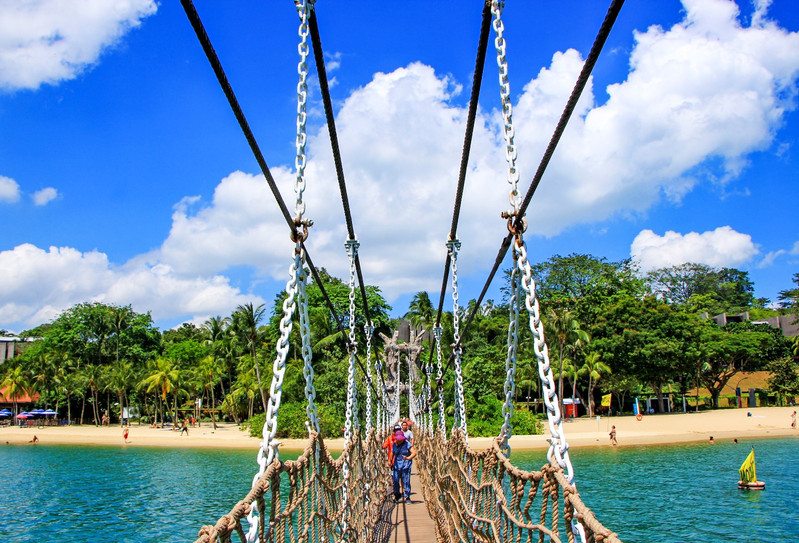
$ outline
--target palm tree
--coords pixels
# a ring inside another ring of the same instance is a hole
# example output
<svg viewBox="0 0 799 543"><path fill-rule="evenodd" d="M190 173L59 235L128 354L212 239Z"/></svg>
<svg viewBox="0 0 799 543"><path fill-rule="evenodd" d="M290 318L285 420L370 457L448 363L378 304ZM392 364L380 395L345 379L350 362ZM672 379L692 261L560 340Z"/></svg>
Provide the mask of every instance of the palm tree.
<svg viewBox="0 0 799 543"><path fill-rule="evenodd" d="M99 392L103 375L102 367L98 365L89 365L84 368L83 372L90 390L92 397L92 405L95 426L99 426L101 421L99 410Z"/></svg>
<svg viewBox="0 0 799 543"><path fill-rule="evenodd" d="M560 310L550 309L547 313L547 317L545 325L547 330L546 335L551 338L554 337L558 345L558 385L559 405L561 413L563 409L563 370L566 353L568 349L575 349L583 344L588 343L589 337L587 333L581 329L581 325L575 314L567 309Z"/></svg>
<svg viewBox="0 0 799 543"><path fill-rule="evenodd" d="M198 372L202 379L203 387L208 395L210 400L210 410L213 427L217 428L214 411L216 407L214 391L215 385L218 379L223 375L224 371L218 360L211 356L209 356L200 361Z"/></svg>
<svg viewBox="0 0 799 543"><path fill-rule="evenodd" d="M435 312L427 291L420 291L415 294L409 305L409 309L404 318L408 319L412 325L418 329L422 329L426 330L434 324Z"/></svg>
<svg viewBox="0 0 799 543"><path fill-rule="evenodd" d="M133 312L130 306L123 307L113 307L110 319L111 325L115 334L116 340L116 362L119 363L119 351L121 335L121 332L129 326Z"/></svg>
<svg viewBox="0 0 799 543"><path fill-rule="evenodd" d="M532 395L533 390L538 391L538 371L537 360L534 358L524 358L522 359L518 359L517 366L518 377L520 378L517 382L517 394L518 396L518 391L526 387L527 389L526 398L528 402Z"/></svg>
<svg viewBox="0 0 799 543"><path fill-rule="evenodd" d="M74 371L67 367L61 366L58 370L62 372L62 376L60 380L61 386L66 399L67 407L67 418L70 424L72 424L71 413L71 398L73 395L84 396L83 388L84 384L83 377L80 372Z"/></svg>
<svg viewBox="0 0 799 543"><path fill-rule="evenodd" d="M0 388L4 389L4 395L12 400L14 408L14 416L18 415L18 404L17 400L21 397L27 394L30 388L30 383L27 376L21 366L15 366L6 371L3 380L0 384Z"/></svg>
<svg viewBox="0 0 799 543"><path fill-rule="evenodd" d="M212 355L217 362L222 362L227 371L228 377L228 383L232 382L232 377L230 363L228 356L229 350L231 343L231 336L228 332L230 321L228 317L215 316L206 320L203 326L208 335L206 342L211 348ZM222 390L222 396L225 395L224 381L220 379L220 383Z"/></svg>
<svg viewBox="0 0 799 543"><path fill-rule="evenodd" d="M593 391L600 378L611 373L611 368L600 360L600 353L594 352L587 355L584 364L581 369L588 375L589 379L588 391L589 407L589 416L593 418L593 412L595 403L594 400Z"/></svg>
<svg viewBox="0 0 799 543"><path fill-rule="evenodd" d="M585 373L582 368L573 363L572 359L567 357L564 361L563 366L563 371L562 376L564 376L568 379L572 389L572 399L576 399L585 405L585 403L579 393L578 386L579 378ZM577 414L576 409L574 414Z"/></svg>
<svg viewBox="0 0 799 543"><path fill-rule="evenodd" d="M130 383L133 377L133 371L132 364L124 361L117 361L110 369L108 373L106 388L115 391L118 397L119 407L119 417L120 425L123 425L124 404L125 394Z"/></svg>
<svg viewBox="0 0 799 543"><path fill-rule="evenodd" d="M162 357L158 357L151 365L149 369L149 373L141 383L146 389L146 393L160 392L161 401L166 402L167 396L174 389L179 377L179 371L173 365L171 361ZM164 421L163 414L160 421Z"/></svg>
<svg viewBox="0 0 799 543"><path fill-rule="evenodd" d="M239 305L232 316L234 331L239 338L246 346L252 358L264 413L267 411L267 402L261 378L257 355L257 349L263 341L263 334L259 329L259 325L263 318L266 310L263 303L256 308L251 302L243 305Z"/></svg>

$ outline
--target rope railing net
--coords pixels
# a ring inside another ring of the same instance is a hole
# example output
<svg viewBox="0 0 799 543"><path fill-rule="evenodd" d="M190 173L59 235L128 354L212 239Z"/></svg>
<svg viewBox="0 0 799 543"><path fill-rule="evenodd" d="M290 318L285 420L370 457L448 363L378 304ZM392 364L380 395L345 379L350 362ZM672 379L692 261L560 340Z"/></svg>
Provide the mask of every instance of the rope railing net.
<svg viewBox="0 0 799 543"><path fill-rule="evenodd" d="M575 518L584 528L588 542L619 542L617 535L600 524L556 463L546 464L538 471L524 471L514 466L501 452L499 439L495 440L489 449L477 452L470 449L462 432L456 429L445 443L442 433L420 435L416 442L419 448L418 467L428 512L435 522L437 542L479 541L484 542L540 542L545 540L559 543L563 541L574 542L576 537L570 527Z"/></svg>
<svg viewBox="0 0 799 543"><path fill-rule="evenodd" d="M363 438L357 431L339 459L333 459L321 437L313 432L303 453L295 460L273 462L248 494L212 526L203 526L195 543L227 543L233 541L246 542L246 533L242 523L253 503L259 512L258 542L298 542L371 541L379 515L379 510L388 491L390 476L376 433L371 431ZM359 484L350 486L346 502L344 498L344 479L343 466L348 457L351 476ZM348 508L352 513L344 516Z"/></svg>

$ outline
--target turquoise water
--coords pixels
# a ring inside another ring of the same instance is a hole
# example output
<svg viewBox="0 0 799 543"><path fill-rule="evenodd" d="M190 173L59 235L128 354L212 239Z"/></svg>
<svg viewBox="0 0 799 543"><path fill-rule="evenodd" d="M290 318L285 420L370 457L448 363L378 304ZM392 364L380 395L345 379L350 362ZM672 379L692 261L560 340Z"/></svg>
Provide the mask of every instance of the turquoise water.
<svg viewBox="0 0 799 543"><path fill-rule="evenodd" d="M616 532L625 543L662 541L667 542L774 542L799 541L799 518L796 512L796 500L799 495L799 438L746 440L737 444L727 442L655 446L579 449L570 451L578 488L582 498L603 524ZM753 445L756 453L758 479L767 483L765 491L742 491L737 488L738 470ZM541 455L519 452L512 455L513 462L521 467L541 469Z"/></svg>
<svg viewBox="0 0 799 543"><path fill-rule="evenodd" d="M0 447L2 518L0 522L0 541L15 543L54 541L67 543L100 542L193 542L201 525L213 523L247 493L255 467L255 452L142 448L21 445ZM736 445L729 443L571 450L580 495L603 523L618 533L625 543L719 541L766 542L799 540L799 523L794 508L799 491L799 438L756 440ZM739 491L736 487L737 470L752 445L756 447L758 478L767 482L767 490L760 492ZM542 451L530 453L514 452L512 460L521 467L539 469L544 460Z"/></svg>

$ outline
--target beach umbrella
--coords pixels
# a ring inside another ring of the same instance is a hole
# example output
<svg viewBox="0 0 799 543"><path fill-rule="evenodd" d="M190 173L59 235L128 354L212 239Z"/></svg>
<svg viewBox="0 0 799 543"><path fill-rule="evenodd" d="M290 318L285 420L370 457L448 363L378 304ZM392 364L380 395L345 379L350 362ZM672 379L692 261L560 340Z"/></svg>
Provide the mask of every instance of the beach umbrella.
<svg viewBox="0 0 799 543"><path fill-rule="evenodd" d="M29 418L29 415L25 413L21 413L15 417L18 419L25 419Z"/></svg>
<svg viewBox="0 0 799 543"><path fill-rule="evenodd" d="M12 414L12 413L9 409L5 408L1 410L0 409L0 413L8 414Z"/></svg>
<svg viewBox="0 0 799 543"><path fill-rule="evenodd" d="M10 416L10 413L0 412L0 418L2 418Z"/></svg>
<svg viewBox="0 0 799 543"><path fill-rule="evenodd" d="M42 415L47 416L53 416L57 415L57 412L49 409L41 413Z"/></svg>

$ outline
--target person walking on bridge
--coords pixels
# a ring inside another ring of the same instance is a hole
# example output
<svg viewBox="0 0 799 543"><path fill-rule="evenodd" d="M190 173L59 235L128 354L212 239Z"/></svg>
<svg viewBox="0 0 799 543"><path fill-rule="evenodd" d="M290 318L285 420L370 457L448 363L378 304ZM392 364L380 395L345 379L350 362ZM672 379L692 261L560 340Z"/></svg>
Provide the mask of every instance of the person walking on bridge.
<svg viewBox="0 0 799 543"><path fill-rule="evenodd" d="M409 501L411 493L411 485L410 481L412 461L417 455L417 451L410 441L406 439L401 426L397 425L395 429L393 449L394 462L393 467L393 493L395 502Z"/></svg>

